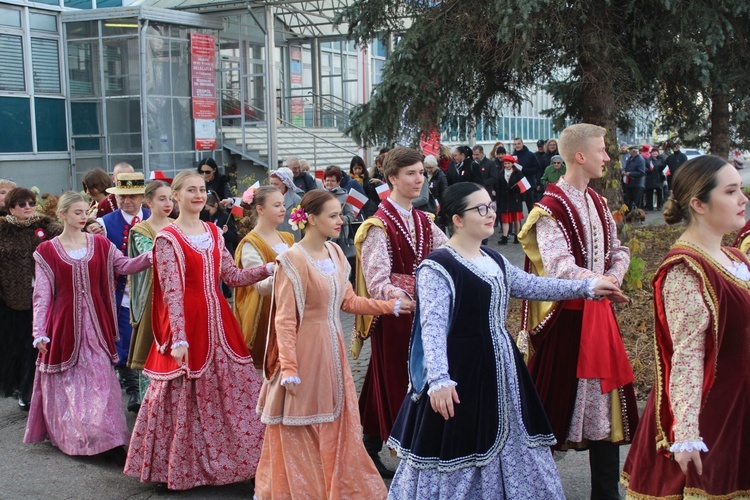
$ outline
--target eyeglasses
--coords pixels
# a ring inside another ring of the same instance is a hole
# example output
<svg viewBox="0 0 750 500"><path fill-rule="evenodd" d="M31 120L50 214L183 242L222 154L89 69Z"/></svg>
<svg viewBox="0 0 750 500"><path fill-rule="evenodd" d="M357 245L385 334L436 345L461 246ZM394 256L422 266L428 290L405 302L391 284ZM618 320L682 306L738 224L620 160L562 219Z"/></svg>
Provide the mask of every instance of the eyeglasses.
<svg viewBox="0 0 750 500"><path fill-rule="evenodd" d="M497 207L495 202L491 202L490 204L481 204L474 207L468 208L463 213L476 209L478 213L481 217L485 217L489 214L490 210L494 213L496 213L496 209Z"/></svg>
<svg viewBox="0 0 750 500"><path fill-rule="evenodd" d="M14 205L19 208L24 208L28 207L32 208L36 206L36 201L30 200L32 201L29 201L19 202Z"/></svg>
<svg viewBox="0 0 750 500"><path fill-rule="evenodd" d="M201 175L209 175L213 173L213 170L201 170L199 171Z"/></svg>

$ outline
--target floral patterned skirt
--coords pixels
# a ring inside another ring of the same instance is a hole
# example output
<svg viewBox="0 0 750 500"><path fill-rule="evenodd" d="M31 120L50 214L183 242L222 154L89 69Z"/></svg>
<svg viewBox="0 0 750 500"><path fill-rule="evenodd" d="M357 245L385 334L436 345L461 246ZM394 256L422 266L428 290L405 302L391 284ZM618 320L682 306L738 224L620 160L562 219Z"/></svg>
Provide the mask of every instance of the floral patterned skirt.
<svg viewBox="0 0 750 500"><path fill-rule="evenodd" d="M143 482L163 482L172 490L184 490L203 485L221 485L244 481L254 477L262 448L264 427L255 411L261 380L252 364L234 363L219 345L209 367L202 377L195 379L151 380L134 427L124 473L138 478Z"/></svg>

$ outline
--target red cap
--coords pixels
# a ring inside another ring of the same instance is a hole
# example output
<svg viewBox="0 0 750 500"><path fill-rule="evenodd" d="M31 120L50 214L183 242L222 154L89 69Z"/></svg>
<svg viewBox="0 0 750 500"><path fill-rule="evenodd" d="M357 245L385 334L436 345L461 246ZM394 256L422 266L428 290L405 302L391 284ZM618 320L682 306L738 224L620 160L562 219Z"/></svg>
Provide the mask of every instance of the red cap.
<svg viewBox="0 0 750 500"><path fill-rule="evenodd" d="M648 145L643 145L641 148L641 153L650 153L651 149L652 148Z"/></svg>

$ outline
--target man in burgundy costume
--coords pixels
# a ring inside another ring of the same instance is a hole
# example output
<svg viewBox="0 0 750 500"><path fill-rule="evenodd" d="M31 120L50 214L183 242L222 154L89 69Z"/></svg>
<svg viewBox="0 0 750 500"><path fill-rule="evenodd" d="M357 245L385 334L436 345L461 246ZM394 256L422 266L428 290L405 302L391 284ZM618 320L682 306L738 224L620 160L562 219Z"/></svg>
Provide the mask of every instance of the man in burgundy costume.
<svg viewBox="0 0 750 500"><path fill-rule="evenodd" d="M446 242L447 238L435 225L426 213L412 208L411 201L419 197L424 180L422 156L418 151L400 146L388 152L385 157L383 172L391 191L390 195L382 200L375 214L362 224L355 238L357 253L357 294L384 300L400 297L411 300L415 297L415 272L418 266L429 253ZM382 476L393 477L393 472L386 468L379 457L383 442L387 440L408 388L408 354L413 315L403 313L399 316L358 317L352 349L356 358L363 339L370 337L372 354L359 402L365 446Z"/></svg>
<svg viewBox="0 0 750 500"><path fill-rule="evenodd" d="M611 303L607 299L600 301L524 302L519 347L527 348L529 369L557 439L556 450L588 449L590 453L592 499L619 499L619 444L631 442L638 418L632 383L634 379ZM598 277L620 285L629 266L629 251L617 238L615 225L605 199L588 186L589 180L601 177L609 157L606 152L604 128L588 124L578 124L564 129L557 143L567 167L567 174L556 184L549 184L543 197L530 214L519 236L526 253L526 271L562 279L580 279ZM621 293L611 299L616 302L627 300Z"/></svg>

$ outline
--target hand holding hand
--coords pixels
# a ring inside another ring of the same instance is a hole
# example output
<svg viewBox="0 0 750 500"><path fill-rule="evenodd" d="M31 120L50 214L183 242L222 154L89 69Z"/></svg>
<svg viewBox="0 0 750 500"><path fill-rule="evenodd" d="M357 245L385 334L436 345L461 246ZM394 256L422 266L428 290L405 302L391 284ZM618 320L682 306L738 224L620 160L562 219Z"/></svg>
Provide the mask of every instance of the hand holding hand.
<svg viewBox="0 0 750 500"><path fill-rule="evenodd" d="M95 222L90 224L86 227L86 231L92 234L99 234L103 235L104 231L102 227L99 223Z"/></svg>
<svg viewBox="0 0 750 500"><path fill-rule="evenodd" d="M430 399L430 403L433 410L441 415L446 420L454 416L454 404L460 404L460 403L455 386L445 386L429 395Z"/></svg>
<svg viewBox="0 0 750 500"><path fill-rule="evenodd" d="M409 313L413 312L416 308L416 302L407 298L405 300L403 297L399 306L399 314L405 313Z"/></svg>

